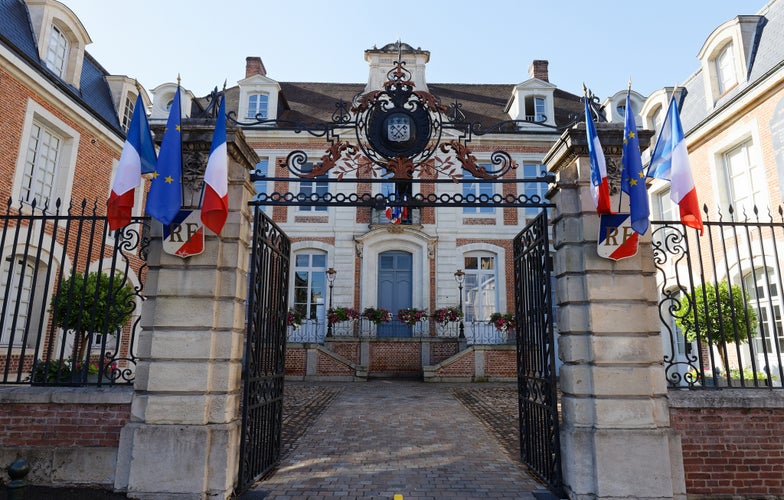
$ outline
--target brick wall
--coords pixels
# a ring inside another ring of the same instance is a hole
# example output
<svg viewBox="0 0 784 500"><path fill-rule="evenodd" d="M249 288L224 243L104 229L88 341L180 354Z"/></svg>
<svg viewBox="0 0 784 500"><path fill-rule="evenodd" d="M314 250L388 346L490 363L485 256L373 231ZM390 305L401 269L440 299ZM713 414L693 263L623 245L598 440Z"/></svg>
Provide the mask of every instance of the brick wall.
<svg viewBox="0 0 784 500"><path fill-rule="evenodd" d="M329 342L329 348L336 353L358 364L360 363L360 351L358 342Z"/></svg>
<svg viewBox="0 0 784 500"><path fill-rule="evenodd" d="M352 367L340 362L337 360L322 352L319 351L317 359L317 368L319 375L330 376L352 376L356 373Z"/></svg>
<svg viewBox="0 0 784 500"><path fill-rule="evenodd" d="M485 351L485 377L496 377L515 378L517 375L516 362L516 352L514 348L505 350L489 350Z"/></svg>
<svg viewBox="0 0 784 500"><path fill-rule="evenodd" d="M473 377L475 369L474 356L474 351L469 351L453 362L435 371L435 376L460 376Z"/></svg>
<svg viewBox="0 0 784 500"><path fill-rule="evenodd" d="M718 496L729 498L781 498L784 494L784 396L779 391L753 390L723 390L719 391L670 391L670 420L672 429L680 434L687 492L690 498L714 498Z"/></svg>
<svg viewBox="0 0 784 500"><path fill-rule="evenodd" d="M79 484L107 487L114 485L114 480L121 430L131 420L131 401L134 390L130 387L113 387L109 389L87 388L56 388L19 386L13 387L0 387L0 463L7 464L21 457L29 462L32 470L26 479L32 484L40 486L59 486Z"/></svg>
<svg viewBox="0 0 784 500"><path fill-rule="evenodd" d="M417 374L421 373L422 368L421 363L421 352L419 342L373 342L370 346L370 353L369 374L397 374L404 375Z"/></svg>
<svg viewBox="0 0 784 500"><path fill-rule="evenodd" d="M301 346L295 347L290 346L286 348L285 361L285 371L286 375L299 376L304 376L306 372L306 356L307 354L306 349Z"/></svg>
<svg viewBox="0 0 784 500"><path fill-rule="evenodd" d="M449 342L447 343L430 343L430 364L435 365L442 362L458 352L458 342Z"/></svg>
<svg viewBox="0 0 784 500"><path fill-rule="evenodd" d="M0 447L59 447L63 446L98 447L118 447L120 430L130 418L130 405L51 403L31 404L25 403L7 404L0 405Z"/></svg>

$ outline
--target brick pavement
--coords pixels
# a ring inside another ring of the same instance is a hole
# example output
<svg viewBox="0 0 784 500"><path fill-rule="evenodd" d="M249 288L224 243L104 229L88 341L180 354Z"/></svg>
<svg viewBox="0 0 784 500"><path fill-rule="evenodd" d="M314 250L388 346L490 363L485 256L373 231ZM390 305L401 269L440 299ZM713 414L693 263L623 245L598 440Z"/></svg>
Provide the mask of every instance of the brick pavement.
<svg viewBox="0 0 784 500"><path fill-rule="evenodd" d="M533 499L532 491L543 488L527 472L518 459L516 427L516 393L513 385L477 384L427 384L419 382L395 380L375 380L364 383L307 384L287 382L284 412L284 455L278 468L242 497L285 500L358 499L392 499L395 494L402 494L405 500L466 499L487 498L510 499Z"/></svg>

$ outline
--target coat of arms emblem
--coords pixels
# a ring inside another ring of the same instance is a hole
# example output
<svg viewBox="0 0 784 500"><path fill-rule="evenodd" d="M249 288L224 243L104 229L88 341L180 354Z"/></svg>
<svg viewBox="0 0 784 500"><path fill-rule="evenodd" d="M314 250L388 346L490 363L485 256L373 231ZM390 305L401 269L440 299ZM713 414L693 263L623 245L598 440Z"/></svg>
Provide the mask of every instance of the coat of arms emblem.
<svg viewBox="0 0 784 500"><path fill-rule="evenodd" d="M410 129L411 125L410 120L407 116L398 114L399 115L394 115L388 118L387 123L387 136L390 141L399 142L404 142L410 140Z"/></svg>

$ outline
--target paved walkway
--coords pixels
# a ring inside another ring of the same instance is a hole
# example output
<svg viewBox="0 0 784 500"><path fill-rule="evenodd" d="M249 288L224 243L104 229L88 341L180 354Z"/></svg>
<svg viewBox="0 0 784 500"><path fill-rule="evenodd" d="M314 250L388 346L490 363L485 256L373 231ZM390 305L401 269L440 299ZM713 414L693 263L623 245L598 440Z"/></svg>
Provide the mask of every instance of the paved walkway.
<svg viewBox="0 0 784 500"><path fill-rule="evenodd" d="M403 495L404 500L467 499L487 498L510 499L533 499L532 491L542 488L519 461L516 407L516 386L511 384L429 384L410 381L373 380L365 383L325 384L285 383L283 457L277 470L242 497L286 500L357 499L393 499L395 494Z"/></svg>

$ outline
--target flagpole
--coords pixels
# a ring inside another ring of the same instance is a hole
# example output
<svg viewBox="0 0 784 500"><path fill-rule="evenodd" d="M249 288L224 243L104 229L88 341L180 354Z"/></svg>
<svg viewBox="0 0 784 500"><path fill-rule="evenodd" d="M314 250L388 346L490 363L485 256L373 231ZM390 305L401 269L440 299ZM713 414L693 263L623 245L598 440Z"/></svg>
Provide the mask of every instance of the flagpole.
<svg viewBox="0 0 784 500"><path fill-rule="evenodd" d="M672 102L675 98L676 93L678 89L678 82L676 82L667 103L667 111L665 114L665 120L662 121L662 126L666 121L666 117L669 112L670 107ZM661 132L660 128L659 134L656 138L656 142L653 146L653 148L651 151L651 157L655 151ZM650 171L652 164L649 160L648 170L645 172L646 178L650 176Z"/></svg>
<svg viewBox="0 0 784 500"><path fill-rule="evenodd" d="M618 207L618 212L621 212L622 199L623 195L623 190L621 189L619 190ZM627 103L631 104L629 99L632 82L630 77L628 82L627 93ZM621 173L621 183L623 178L623 173ZM624 131L625 129L625 116L624 118ZM629 112L629 110L625 110L625 112ZM626 139L624 136L623 140L625 141ZM623 169L623 164L622 167Z"/></svg>

